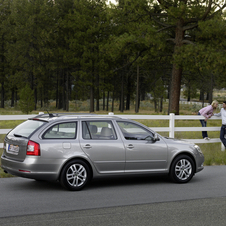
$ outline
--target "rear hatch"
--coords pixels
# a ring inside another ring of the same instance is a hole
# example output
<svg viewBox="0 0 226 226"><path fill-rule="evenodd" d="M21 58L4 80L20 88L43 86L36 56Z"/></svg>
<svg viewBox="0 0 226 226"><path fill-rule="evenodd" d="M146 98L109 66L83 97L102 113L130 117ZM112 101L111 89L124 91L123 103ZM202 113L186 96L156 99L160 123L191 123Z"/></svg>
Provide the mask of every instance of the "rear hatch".
<svg viewBox="0 0 226 226"><path fill-rule="evenodd" d="M3 149L4 149L3 155L8 158L14 160L23 162L26 156L28 142L33 133L41 127L48 122L41 120L31 120L33 119L25 121L12 130L7 134L4 140L4 145Z"/></svg>

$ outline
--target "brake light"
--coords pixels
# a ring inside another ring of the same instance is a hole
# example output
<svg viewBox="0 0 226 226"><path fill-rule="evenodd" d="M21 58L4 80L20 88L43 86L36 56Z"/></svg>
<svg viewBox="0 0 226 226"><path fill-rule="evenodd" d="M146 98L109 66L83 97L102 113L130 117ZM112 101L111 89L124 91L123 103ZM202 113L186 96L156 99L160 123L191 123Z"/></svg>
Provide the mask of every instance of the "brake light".
<svg viewBox="0 0 226 226"><path fill-rule="evenodd" d="M27 150L27 155L40 156L40 145L37 143L30 140L28 141Z"/></svg>

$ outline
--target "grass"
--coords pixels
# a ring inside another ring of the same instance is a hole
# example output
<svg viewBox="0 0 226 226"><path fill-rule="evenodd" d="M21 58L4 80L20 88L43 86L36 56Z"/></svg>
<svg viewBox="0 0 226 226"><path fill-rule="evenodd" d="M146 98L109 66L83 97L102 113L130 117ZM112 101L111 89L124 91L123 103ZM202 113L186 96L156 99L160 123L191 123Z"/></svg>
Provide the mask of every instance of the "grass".
<svg viewBox="0 0 226 226"><path fill-rule="evenodd" d="M221 143L210 143L208 144L199 144L200 147L204 154L205 158L204 165L221 165L226 164L226 151L224 152L221 151ZM139 114L150 114L154 115L161 114L167 114L167 104L165 104L163 109L163 113L156 113L153 107L150 103L146 101L141 105L143 106L139 112ZM136 120L149 127L169 127L169 121L167 120ZM175 138L182 139L202 139L202 135L201 132L188 132L175 132ZM174 123L176 127L201 127L200 121L196 120L178 120ZM180 110L180 114L189 115L194 114L192 115L197 115L197 109L189 105L184 106L182 105ZM13 128L17 125L24 121L0 121L0 129L8 129ZM7 108L5 109L0 109L0 114L3 115L22 114L22 112ZM207 122L207 126L212 127L216 127L221 125L221 120L210 120ZM81 102L80 105L84 107L84 111L76 111L76 113L88 113L87 103ZM210 138L219 138L220 133L211 131L208 134ZM9 177L9 174L5 174L0 167L0 178L5 177ZM135 114L134 109L123 112L123 114ZM52 107L50 106L52 112L64 112L53 108L54 103L51 103ZM3 142L5 135L0 135L0 143L4 143ZM168 136L168 132L158 132L163 136ZM70 112L75 112L73 108L74 104L71 104ZM106 114L106 111L99 111L95 113L102 114ZM37 113L44 110L40 109L41 110L32 112L32 114L39 114ZM115 114L121 114L121 111L114 111ZM2 155L3 149L0 149L0 156ZM146 105L149 108L145 108ZM78 105L77 103L77 108L79 108Z"/></svg>
<svg viewBox="0 0 226 226"><path fill-rule="evenodd" d="M4 173L3 169L0 167L0 178L14 177L12 175ZM2 155L3 151L3 149L0 149L0 157Z"/></svg>

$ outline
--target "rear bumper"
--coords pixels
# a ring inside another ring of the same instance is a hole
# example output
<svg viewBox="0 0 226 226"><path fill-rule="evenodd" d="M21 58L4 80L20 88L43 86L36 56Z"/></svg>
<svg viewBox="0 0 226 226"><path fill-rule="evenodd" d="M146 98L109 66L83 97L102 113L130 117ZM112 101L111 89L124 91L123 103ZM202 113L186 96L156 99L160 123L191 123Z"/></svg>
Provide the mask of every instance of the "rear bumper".
<svg viewBox="0 0 226 226"><path fill-rule="evenodd" d="M52 161L48 161L48 163L42 162L44 163L40 163L40 158L37 164L37 158L35 157L29 157L24 160L26 161L20 162L6 158L7 157L2 156L1 159L1 168L8 173L16 176L33 179L44 180L58 180L59 174L59 168L58 170L59 164L59 160L56 164L56 159L54 163L54 164L49 163Z"/></svg>

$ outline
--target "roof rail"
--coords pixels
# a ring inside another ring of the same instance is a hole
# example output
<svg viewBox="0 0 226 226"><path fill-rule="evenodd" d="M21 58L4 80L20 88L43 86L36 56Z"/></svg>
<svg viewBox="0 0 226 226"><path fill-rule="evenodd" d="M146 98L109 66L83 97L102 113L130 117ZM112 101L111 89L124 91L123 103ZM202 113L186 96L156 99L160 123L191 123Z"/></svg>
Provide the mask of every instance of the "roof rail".
<svg viewBox="0 0 226 226"><path fill-rule="evenodd" d="M118 115L114 115L114 113L113 112L109 112L109 113L105 115L92 113L68 113L70 112L66 113L49 113L48 111L48 114L42 113L44 112L39 112L39 115L38 115L32 118L42 119L41 118L45 119L43 118L63 117L64 116L68 117L66 116L75 116L79 117L86 116L88 117L89 116L106 117L110 117L123 118Z"/></svg>
<svg viewBox="0 0 226 226"><path fill-rule="evenodd" d="M33 118L51 117L57 117L71 115L76 115L74 116L79 115L77 116L84 115L96 115L98 114L90 113L49 113L49 112L46 114L42 112L39 112L39 114Z"/></svg>

